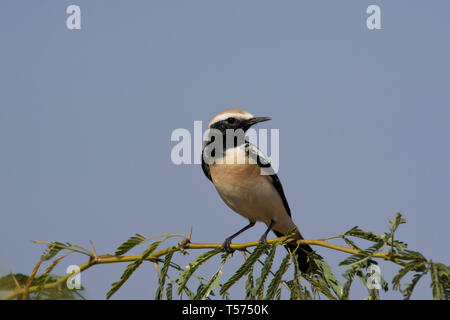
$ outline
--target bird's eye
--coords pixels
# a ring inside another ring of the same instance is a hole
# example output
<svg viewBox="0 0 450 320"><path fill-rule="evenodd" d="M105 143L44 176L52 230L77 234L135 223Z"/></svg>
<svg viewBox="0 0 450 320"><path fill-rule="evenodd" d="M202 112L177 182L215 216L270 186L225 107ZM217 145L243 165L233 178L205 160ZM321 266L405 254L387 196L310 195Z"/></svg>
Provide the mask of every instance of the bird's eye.
<svg viewBox="0 0 450 320"><path fill-rule="evenodd" d="M227 122L231 124L235 122L235 118L230 117L230 118L227 119Z"/></svg>

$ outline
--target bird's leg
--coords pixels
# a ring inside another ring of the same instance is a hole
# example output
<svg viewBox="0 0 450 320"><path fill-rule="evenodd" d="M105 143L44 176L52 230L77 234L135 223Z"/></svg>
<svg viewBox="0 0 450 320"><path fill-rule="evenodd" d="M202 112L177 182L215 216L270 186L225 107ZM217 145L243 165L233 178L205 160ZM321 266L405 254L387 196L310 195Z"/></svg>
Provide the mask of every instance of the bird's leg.
<svg viewBox="0 0 450 320"><path fill-rule="evenodd" d="M224 243L222 245L222 249L228 253L232 253L233 251L230 247L230 246L232 239L236 237L248 229L254 226L255 224L255 222L251 222L251 220L248 225L247 225L243 228L234 234L229 237L225 239Z"/></svg>
<svg viewBox="0 0 450 320"><path fill-rule="evenodd" d="M274 221L276 220L271 219L271 221L267 229L261 237L259 242L261 243L259 244L265 244L267 240L267 236L268 234L272 229L276 222Z"/></svg>

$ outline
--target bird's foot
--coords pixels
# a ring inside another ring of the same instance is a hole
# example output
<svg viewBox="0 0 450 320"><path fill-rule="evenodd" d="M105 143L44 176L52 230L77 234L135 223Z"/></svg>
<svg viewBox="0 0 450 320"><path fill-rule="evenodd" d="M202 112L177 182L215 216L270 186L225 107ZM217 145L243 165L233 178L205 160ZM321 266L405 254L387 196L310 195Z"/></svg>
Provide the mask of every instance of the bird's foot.
<svg viewBox="0 0 450 320"><path fill-rule="evenodd" d="M267 242L267 237L266 235L262 235L259 241L259 243L260 245L268 243Z"/></svg>
<svg viewBox="0 0 450 320"><path fill-rule="evenodd" d="M234 251L235 250L231 249L230 244L231 246L231 239L227 238L222 245L222 249L227 253L233 253Z"/></svg>

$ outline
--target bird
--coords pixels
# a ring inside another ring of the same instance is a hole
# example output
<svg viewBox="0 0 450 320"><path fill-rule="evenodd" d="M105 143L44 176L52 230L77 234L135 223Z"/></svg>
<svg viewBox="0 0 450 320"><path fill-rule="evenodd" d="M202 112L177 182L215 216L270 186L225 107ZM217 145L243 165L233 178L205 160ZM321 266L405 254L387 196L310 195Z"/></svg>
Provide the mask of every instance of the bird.
<svg viewBox="0 0 450 320"><path fill-rule="evenodd" d="M238 231L225 239L222 245L222 249L229 253L233 251L230 246L233 239L259 222L266 224L267 228L260 238L259 243L266 243L268 233L272 231L279 237L283 236L295 229L294 239L304 239L292 219L291 211L280 180L265 156L257 147L246 140L244 136L248 129L254 125L272 119L268 117L255 117L249 112L236 108L229 108L215 115L209 123L202 153L202 168L205 175L213 184L220 197L226 204L231 209L248 220L248 224ZM308 244L302 244L297 247L296 243L285 244L286 249L296 253L300 271L305 272L309 270L310 263L308 257L313 250Z"/></svg>

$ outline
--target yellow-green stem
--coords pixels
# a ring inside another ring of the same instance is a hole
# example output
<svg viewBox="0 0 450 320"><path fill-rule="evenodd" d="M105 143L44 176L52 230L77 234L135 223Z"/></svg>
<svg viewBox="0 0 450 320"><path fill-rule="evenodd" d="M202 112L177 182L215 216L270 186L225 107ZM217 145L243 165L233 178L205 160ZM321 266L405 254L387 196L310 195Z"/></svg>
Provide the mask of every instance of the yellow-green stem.
<svg viewBox="0 0 450 320"><path fill-rule="evenodd" d="M221 248L223 244L215 243L191 243L188 241L183 241L181 244L163 249L152 254L145 260L153 261L173 250L177 251L191 249L212 249ZM130 262L138 260L142 258L142 255L122 256L100 255L86 262L80 266L80 273L95 265L100 264ZM366 254L358 250L330 243L323 240L295 240L299 244L306 244L320 246L339 251L357 255L365 256ZM39 286L28 286L14 290L1 297L0 300L4 300L13 299L26 292L27 294L38 290ZM383 253L374 253L372 257L388 260L403 266L405 263L398 259L391 257L387 251ZM238 250L245 250L246 248L258 246L259 242L257 241L243 243L230 245L231 249ZM43 289L50 289L59 286L65 282L73 274L68 274L55 282L50 283L43 286ZM285 237L267 240L267 243L271 243L278 242Z"/></svg>

